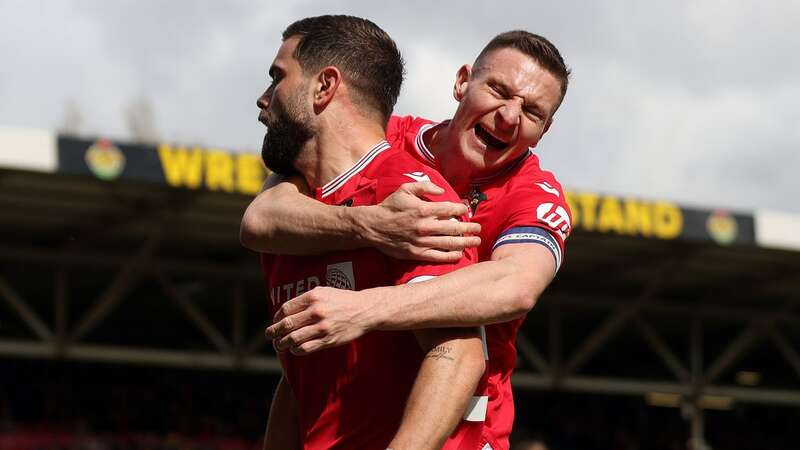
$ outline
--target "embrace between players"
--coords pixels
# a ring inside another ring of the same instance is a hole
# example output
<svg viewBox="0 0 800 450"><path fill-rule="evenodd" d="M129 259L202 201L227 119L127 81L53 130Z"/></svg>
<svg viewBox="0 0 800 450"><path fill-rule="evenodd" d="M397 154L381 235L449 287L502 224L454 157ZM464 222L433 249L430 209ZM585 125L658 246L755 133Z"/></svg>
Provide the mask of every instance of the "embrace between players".
<svg viewBox="0 0 800 450"><path fill-rule="evenodd" d="M520 324L560 267L571 218L561 187L551 173L541 170L533 149L548 129L567 89L569 72L557 49L544 38L521 30L502 33L489 42L472 65L464 65L457 71L453 94L459 105L452 119L438 124L422 118L391 116L404 76L403 60L393 40L371 21L349 16L319 16L296 21L284 31L282 44L268 72L273 82L258 100L259 120L267 126L261 157L273 172L242 218L241 239L244 246L260 252L273 323L265 331L276 347L284 371L271 406L264 449L309 449L407 450L432 449L508 450L514 412L510 380L516 360L515 337Z"/></svg>

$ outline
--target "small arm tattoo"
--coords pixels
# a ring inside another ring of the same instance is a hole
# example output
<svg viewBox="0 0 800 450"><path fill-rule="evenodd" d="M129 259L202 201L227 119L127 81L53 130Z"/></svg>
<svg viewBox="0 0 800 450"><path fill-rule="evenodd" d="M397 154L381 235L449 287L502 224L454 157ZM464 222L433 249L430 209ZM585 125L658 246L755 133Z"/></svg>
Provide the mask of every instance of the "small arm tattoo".
<svg viewBox="0 0 800 450"><path fill-rule="evenodd" d="M425 358L431 358L439 360L444 359L453 361L454 359L450 354L453 349L451 346L442 345L438 345L430 350Z"/></svg>

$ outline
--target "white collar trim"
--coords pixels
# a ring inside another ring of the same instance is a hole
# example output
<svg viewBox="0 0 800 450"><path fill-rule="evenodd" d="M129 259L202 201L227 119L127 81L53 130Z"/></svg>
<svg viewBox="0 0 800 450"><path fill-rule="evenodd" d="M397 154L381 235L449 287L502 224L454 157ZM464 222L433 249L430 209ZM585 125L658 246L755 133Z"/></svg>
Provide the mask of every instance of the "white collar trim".
<svg viewBox="0 0 800 450"><path fill-rule="evenodd" d="M363 169L380 153L391 148L387 141L382 140L369 151L361 157L356 164L326 184L321 189L321 198L324 198L330 195L340 188L351 178Z"/></svg>

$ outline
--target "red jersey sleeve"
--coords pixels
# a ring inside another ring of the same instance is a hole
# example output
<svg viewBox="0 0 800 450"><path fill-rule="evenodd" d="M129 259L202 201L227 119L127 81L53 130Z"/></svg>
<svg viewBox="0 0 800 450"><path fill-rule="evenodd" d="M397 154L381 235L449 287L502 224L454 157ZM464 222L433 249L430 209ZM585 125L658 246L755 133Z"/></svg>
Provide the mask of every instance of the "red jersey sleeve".
<svg viewBox="0 0 800 450"><path fill-rule="evenodd" d="M516 177L504 196L500 210L505 212L505 220L491 250L506 244L517 243L535 243L543 245L553 254L557 271L562 264L565 247L565 242L571 231L572 215L561 186L549 172L540 171L533 176Z"/></svg>
<svg viewBox="0 0 800 450"><path fill-rule="evenodd" d="M418 181L430 181L446 190L445 194L426 197L426 201L447 201L460 203L461 201L455 192L439 173L432 169L416 163L406 167L402 165L392 164L388 172L377 181L376 188L376 199L378 203L394 192L403 184ZM411 260L390 259L391 277L396 285L412 282L422 281L448 273L473 263L477 261L477 250L469 249L464 251L461 259L455 263L429 263ZM468 217L462 216L451 220L467 221Z"/></svg>
<svg viewBox="0 0 800 450"><path fill-rule="evenodd" d="M386 127L386 135L387 141L391 144L395 143L396 141L404 136L413 120L412 116L399 116L391 115Z"/></svg>
<svg viewBox="0 0 800 450"><path fill-rule="evenodd" d="M386 137L388 142L393 146L401 148L411 153L415 153L419 146L420 130L427 125L433 124L433 122L427 119L410 116L391 116L388 122L386 130ZM435 167L437 165L431 157L425 156L428 160L428 165Z"/></svg>

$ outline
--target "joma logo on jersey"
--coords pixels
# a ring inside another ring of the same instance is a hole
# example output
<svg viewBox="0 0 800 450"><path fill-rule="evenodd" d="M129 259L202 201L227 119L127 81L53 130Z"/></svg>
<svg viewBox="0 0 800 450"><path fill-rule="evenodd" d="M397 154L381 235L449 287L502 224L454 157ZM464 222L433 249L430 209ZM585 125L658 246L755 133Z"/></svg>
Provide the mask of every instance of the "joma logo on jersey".
<svg viewBox="0 0 800 450"><path fill-rule="evenodd" d="M546 181L542 181L544 182L540 182L534 183L538 186L543 190L560 198L560 194L558 190L549 183Z"/></svg>
<svg viewBox="0 0 800 450"><path fill-rule="evenodd" d="M314 276L312 276L299 280L298 281L277 286L270 289L270 299L273 305L278 305L295 297L300 295L305 292L311 290L315 287L320 285L320 279Z"/></svg>
<svg viewBox="0 0 800 450"><path fill-rule="evenodd" d="M569 234L571 225L568 213L566 211L562 206L558 206L548 202L540 204L537 208L537 217L559 233L562 239L566 239Z"/></svg>
<svg viewBox="0 0 800 450"><path fill-rule="evenodd" d="M417 182L429 182L431 181L428 175L422 172L417 171L419 172L414 172L403 174L408 177L411 178Z"/></svg>

